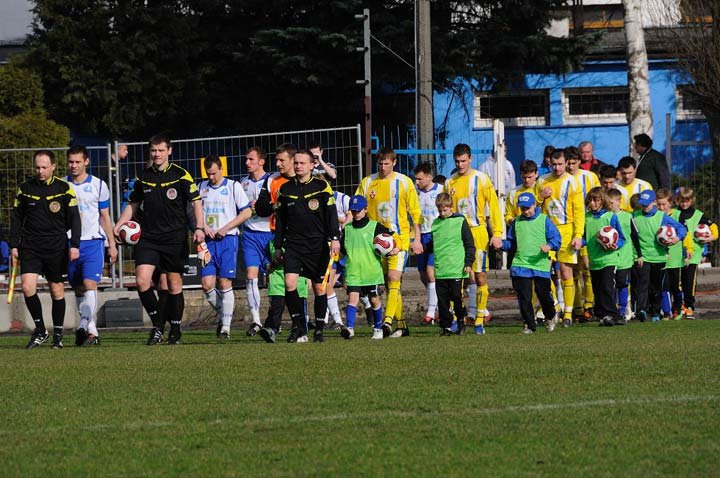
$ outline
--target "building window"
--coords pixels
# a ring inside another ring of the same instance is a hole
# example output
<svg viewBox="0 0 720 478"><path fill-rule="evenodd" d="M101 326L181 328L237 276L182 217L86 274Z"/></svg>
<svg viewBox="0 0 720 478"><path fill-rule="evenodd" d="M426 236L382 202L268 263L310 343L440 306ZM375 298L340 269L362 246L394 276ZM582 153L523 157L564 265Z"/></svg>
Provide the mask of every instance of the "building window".
<svg viewBox="0 0 720 478"><path fill-rule="evenodd" d="M563 90L563 124L597 124L626 122L629 100L627 87L611 87L609 88L575 88Z"/></svg>
<svg viewBox="0 0 720 478"><path fill-rule="evenodd" d="M548 124L549 109L548 104L548 90L528 90L499 93L481 93L475 96L474 115L474 128L481 128L492 127L492 120L497 119L502 120L506 126L543 126Z"/></svg>
<svg viewBox="0 0 720 478"><path fill-rule="evenodd" d="M688 89L690 85L678 85L676 89L676 119L680 121L687 120L705 120L705 117L702 112L700 99L690 91Z"/></svg>

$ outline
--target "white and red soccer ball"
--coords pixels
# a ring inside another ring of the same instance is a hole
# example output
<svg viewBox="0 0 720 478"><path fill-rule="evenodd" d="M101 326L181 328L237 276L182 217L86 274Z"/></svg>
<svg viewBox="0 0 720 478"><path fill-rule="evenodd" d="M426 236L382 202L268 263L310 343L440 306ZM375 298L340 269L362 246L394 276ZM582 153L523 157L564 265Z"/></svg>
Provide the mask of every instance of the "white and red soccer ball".
<svg viewBox="0 0 720 478"><path fill-rule="evenodd" d="M122 242L129 245L133 245L137 244L141 236L141 231L140 226L137 222L133 221L129 221L120 226L118 230L118 236Z"/></svg>
<svg viewBox="0 0 720 478"><path fill-rule="evenodd" d="M395 242L392 236L386 233L382 233L377 235L376 235L373 241L373 248L376 253L384 257L388 255L395 247Z"/></svg>
<svg viewBox="0 0 720 478"><path fill-rule="evenodd" d="M699 224L695 230L694 235L699 241L704 242L709 242L712 238L712 233L709 226L706 224Z"/></svg>
<svg viewBox="0 0 720 478"><path fill-rule="evenodd" d="M596 236L596 240L602 245L607 248L611 248L617 245L619 238L619 233L614 227L610 226L603 226L598 232Z"/></svg>
<svg viewBox="0 0 720 478"><path fill-rule="evenodd" d="M659 228L656 235L658 242L664 246L672 245L672 241L678 237L675 228L669 225L664 225Z"/></svg>

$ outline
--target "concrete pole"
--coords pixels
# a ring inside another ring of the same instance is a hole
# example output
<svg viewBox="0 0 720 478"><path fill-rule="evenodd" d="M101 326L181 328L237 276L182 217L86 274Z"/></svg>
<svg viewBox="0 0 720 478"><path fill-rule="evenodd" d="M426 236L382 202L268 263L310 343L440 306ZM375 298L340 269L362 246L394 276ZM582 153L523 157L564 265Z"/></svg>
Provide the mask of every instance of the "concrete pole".
<svg viewBox="0 0 720 478"><path fill-rule="evenodd" d="M434 150L434 130L432 72L430 0L416 0L416 93L417 123L416 127L417 139L417 148L425 150ZM418 158L418 162L431 162L435 170L435 155L421 154Z"/></svg>

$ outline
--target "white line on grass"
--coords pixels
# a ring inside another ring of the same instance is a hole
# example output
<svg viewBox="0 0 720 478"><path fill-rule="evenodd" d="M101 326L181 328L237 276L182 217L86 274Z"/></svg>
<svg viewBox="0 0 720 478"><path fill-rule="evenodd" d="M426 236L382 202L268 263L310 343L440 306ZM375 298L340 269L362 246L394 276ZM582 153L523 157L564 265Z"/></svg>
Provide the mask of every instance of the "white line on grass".
<svg viewBox="0 0 720 478"><path fill-rule="evenodd" d="M633 397L621 399L608 399L563 403L511 406L492 408L465 408L458 410L392 410L379 413L347 413L327 415L315 415L286 417L280 416L256 417L241 421L244 425L277 423L282 424L363 420L392 417L403 418L411 418L480 415L491 415L509 413L517 413L600 407L616 407L628 405L648 405L669 403L684 404L699 402L718 401L720 396L714 395L696 396L690 395L662 397ZM97 423L89 425L42 427L35 427L26 430L10 429L0 429L0 436L32 435L36 434L69 431L84 432L99 431L122 432L149 429L178 427L187 428L188 424L184 422L169 421L157 422L136 421L117 424L113 423ZM236 426L237 420L225 418L217 420L211 420L204 423L221 425L231 423Z"/></svg>

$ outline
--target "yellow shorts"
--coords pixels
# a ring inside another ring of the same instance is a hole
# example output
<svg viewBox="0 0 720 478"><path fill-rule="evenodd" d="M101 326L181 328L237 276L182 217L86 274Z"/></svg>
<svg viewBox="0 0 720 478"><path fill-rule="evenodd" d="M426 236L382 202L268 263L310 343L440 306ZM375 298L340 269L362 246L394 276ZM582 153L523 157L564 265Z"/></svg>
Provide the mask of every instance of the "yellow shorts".
<svg viewBox="0 0 720 478"><path fill-rule="evenodd" d="M402 273L404 271L408 256L408 251L400 250L397 255L385 257L382 259L382 263L384 271L394 270Z"/></svg>
<svg viewBox="0 0 720 478"><path fill-rule="evenodd" d="M587 247L588 246L583 246L579 251L579 257L586 257L588 256Z"/></svg>
<svg viewBox="0 0 720 478"><path fill-rule="evenodd" d="M473 262L472 269L475 272L486 272L488 268L488 256L487 254L489 242L489 237L487 227L485 224L479 226L471 227L471 232L473 237L476 250L475 257L475 261Z"/></svg>
<svg viewBox="0 0 720 478"><path fill-rule="evenodd" d="M561 245L557 255L557 261L561 263L573 264L577 264L578 260L578 251L573 248L571 243L573 238L572 235L572 225L562 225L558 227L561 237Z"/></svg>

